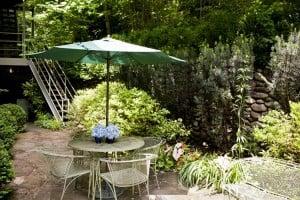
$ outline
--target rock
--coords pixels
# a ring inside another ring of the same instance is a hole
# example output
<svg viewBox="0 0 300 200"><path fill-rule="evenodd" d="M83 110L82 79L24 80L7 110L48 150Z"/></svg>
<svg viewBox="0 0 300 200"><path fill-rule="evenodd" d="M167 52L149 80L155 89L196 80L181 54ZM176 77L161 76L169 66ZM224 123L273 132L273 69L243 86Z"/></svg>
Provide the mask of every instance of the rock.
<svg viewBox="0 0 300 200"><path fill-rule="evenodd" d="M13 183L17 185L21 185L24 181L25 180L24 176L19 176L21 177L16 177L13 182Z"/></svg>
<svg viewBox="0 0 300 200"><path fill-rule="evenodd" d="M249 97L250 98L247 98L245 102L248 104L252 104L256 102L255 101L253 98Z"/></svg>
<svg viewBox="0 0 300 200"><path fill-rule="evenodd" d="M265 103L264 100L260 99L257 99L256 102L258 104L264 104Z"/></svg>
<svg viewBox="0 0 300 200"><path fill-rule="evenodd" d="M271 90L267 87L263 87L259 86L261 87L255 87L253 90L256 92L269 93L270 91Z"/></svg>
<svg viewBox="0 0 300 200"><path fill-rule="evenodd" d="M269 108L274 108L274 103L272 102L266 102L265 105Z"/></svg>
<svg viewBox="0 0 300 200"><path fill-rule="evenodd" d="M258 80L255 84L256 87L266 87L266 84L262 82L258 82Z"/></svg>
<svg viewBox="0 0 300 200"><path fill-rule="evenodd" d="M267 102L273 102L273 99L270 97L268 97L264 100Z"/></svg>
<svg viewBox="0 0 300 200"><path fill-rule="evenodd" d="M187 194L190 195L195 193L199 191L199 187L198 186L194 186L194 187L189 188Z"/></svg>
<svg viewBox="0 0 300 200"><path fill-rule="evenodd" d="M194 121L193 124L195 127L198 127L198 121Z"/></svg>
<svg viewBox="0 0 300 200"><path fill-rule="evenodd" d="M251 97L255 99L264 99L268 97L268 94L259 92L252 92Z"/></svg>
<svg viewBox="0 0 300 200"><path fill-rule="evenodd" d="M253 104L252 103L251 107L253 111L258 112L263 112L267 111L267 107L263 104L255 104L257 103Z"/></svg>
<svg viewBox="0 0 300 200"><path fill-rule="evenodd" d="M254 79L261 82L265 82L264 76L260 73L255 73L254 75Z"/></svg>
<svg viewBox="0 0 300 200"><path fill-rule="evenodd" d="M276 109L280 109L281 108L280 104L276 101L274 103L274 108Z"/></svg>
<svg viewBox="0 0 300 200"><path fill-rule="evenodd" d="M250 112L252 113L250 113L252 118L257 120L258 119L261 117L261 114L253 111Z"/></svg>
<svg viewBox="0 0 300 200"><path fill-rule="evenodd" d="M248 107L244 110L247 112L251 112L252 109L249 107Z"/></svg>
<svg viewBox="0 0 300 200"><path fill-rule="evenodd" d="M258 120L251 117L249 117L248 120L251 124L252 122Z"/></svg>

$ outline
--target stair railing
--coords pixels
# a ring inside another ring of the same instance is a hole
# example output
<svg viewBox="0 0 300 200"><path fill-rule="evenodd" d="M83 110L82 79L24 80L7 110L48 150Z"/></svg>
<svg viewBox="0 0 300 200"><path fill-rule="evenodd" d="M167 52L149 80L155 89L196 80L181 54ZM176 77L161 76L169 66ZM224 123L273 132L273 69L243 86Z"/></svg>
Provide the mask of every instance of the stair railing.
<svg viewBox="0 0 300 200"><path fill-rule="evenodd" d="M67 96L68 97L72 99L76 93L75 89L74 88L66 75L58 61L51 61L54 71L55 69L56 74L59 78L60 80L63 85L64 91Z"/></svg>
<svg viewBox="0 0 300 200"><path fill-rule="evenodd" d="M37 64L37 69L38 71L42 76L46 82L47 83L46 88L48 88L48 94L50 94L50 97L53 97L59 107L59 111L60 109L63 114L64 107L63 106L65 98L61 91L62 91L61 87L55 82L52 75L47 68L43 60L39 60L41 61L41 66L38 59L35 59L35 60ZM57 93L56 93L54 91L52 87L54 87ZM46 76L43 70L44 69L46 73ZM58 94L59 99L57 98L57 94ZM59 100L60 99L61 101L61 105ZM53 101L53 98L51 98L52 99Z"/></svg>
<svg viewBox="0 0 300 200"><path fill-rule="evenodd" d="M39 65L36 59L30 59L32 60L28 60L28 65L29 65L32 72L47 102L55 118L60 120L63 121L63 119L52 99L48 91L47 90L45 83L52 81L50 80L52 79L48 79L42 80L41 74L46 75L42 72L40 72L38 71ZM34 62L35 60L36 64Z"/></svg>

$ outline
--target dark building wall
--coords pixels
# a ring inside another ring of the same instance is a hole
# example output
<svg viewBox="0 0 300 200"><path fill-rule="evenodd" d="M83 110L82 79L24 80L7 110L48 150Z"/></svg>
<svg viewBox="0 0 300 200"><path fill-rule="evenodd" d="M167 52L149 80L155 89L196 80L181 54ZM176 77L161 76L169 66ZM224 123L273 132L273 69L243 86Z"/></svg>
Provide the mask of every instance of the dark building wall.
<svg viewBox="0 0 300 200"><path fill-rule="evenodd" d="M17 99L21 99L24 98L23 92L22 85L24 82L29 80L32 76L32 74L29 67L22 67L18 66L6 67L1 66L0 69L0 104L7 103L16 103Z"/></svg>
<svg viewBox="0 0 300 200"><path fill-rule="evenodd" d="M22 41L22 32L19 28L17 18L17 10L21 8L18 5L23 2L22 1L16 0L10 0L12 1L6 0L2 0L0 6L1 4L0 11L0 57L19 57L20 54L22 49L21 47Z"/></svg>

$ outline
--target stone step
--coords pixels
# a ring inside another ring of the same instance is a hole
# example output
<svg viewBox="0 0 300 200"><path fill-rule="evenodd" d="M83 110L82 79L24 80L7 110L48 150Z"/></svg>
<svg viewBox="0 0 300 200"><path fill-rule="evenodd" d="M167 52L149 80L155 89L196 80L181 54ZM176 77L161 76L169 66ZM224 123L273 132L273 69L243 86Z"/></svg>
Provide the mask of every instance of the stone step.
<svg viewBox="0 0 300 200"><path fill-rule="evenodd" d="M191 196L183 195L150 195L150 198L148 199L153 200L194 200Z"/></svg>

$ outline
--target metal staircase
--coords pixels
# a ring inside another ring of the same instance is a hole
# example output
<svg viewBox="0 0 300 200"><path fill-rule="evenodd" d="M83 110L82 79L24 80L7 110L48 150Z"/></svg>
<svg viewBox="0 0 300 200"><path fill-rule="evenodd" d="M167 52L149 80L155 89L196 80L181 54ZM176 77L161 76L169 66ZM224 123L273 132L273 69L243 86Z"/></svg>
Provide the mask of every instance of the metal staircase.
<svg viewBox="0 0 300 200"><path fill-rule="evenodd" d="M63 121L66 119L66 114L69 109L70 102L73 98L75 93L76 93L73 87L57 61L38 59L29 59L28 64L33 74L53 114L56 119Z"/></svg>

